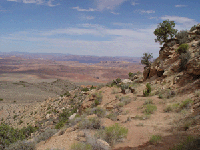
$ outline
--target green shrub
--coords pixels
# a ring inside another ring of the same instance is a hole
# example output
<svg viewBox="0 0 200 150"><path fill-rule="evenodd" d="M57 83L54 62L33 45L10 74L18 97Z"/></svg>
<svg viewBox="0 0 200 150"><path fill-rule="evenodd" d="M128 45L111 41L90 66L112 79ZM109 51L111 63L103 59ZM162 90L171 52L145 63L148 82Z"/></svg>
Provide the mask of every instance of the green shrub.
<svg viewBox="0 0 200 150"><path fill-rule="evenodd" d="M164 110L164 112L168 112L172 111L172 106L168 105Z"/></svg>
<svg viewBox="0 0 200 150"><path fill-rule="evenodd" d="M191 104L193 101L191 99L187 99L181 103L180 106L181 109L188 107L190 103Z"/></svg>
<svg viewBox="0 0 200 150"><path fill-rule="evenodd" d="M86 88L83 88L80 90L85 92L89 91L89 88L85 87Z"/></svg>
<svg viewBox="0 0 200 150"><path fill-rule="evenodd" d="M117 118L118 114L113 112L112 112L106 116L108 118L112 120L113 121L117 121Z"/></svg>
<svg viewBox="0 0 200 150"><path fill-rule="evenodd" d="M34 142L22 141L18 141L18 142L12 144L8 147L4 149L6 150L36 150L36 144Z"/></svg>
<svg viewBox="0 0 200 150"><path fill-rule="evenodd" d="M181 44L177 50L177 51L179 54L186 53L189 47L189 45L187 44Z"/></svg>
<svg viewBox="0 0 200 150"><path fill-rule="evenodd" d="M92 89L96 89L97 88L92 85L90 88L92 91Z"/></svg>
<svg viewBox="0 0 200 150"><path fill-rule="evenodd" d="M96 91L95 96L94 106L100 105L102 101L103 96L101 90L98 94Z"/></svg>
<svg viewBox="0 0 200 150"><path fill-rule="evenodd" d="M153 100L149 99L147 101L146 99L143 105L152 104L153 104Z"/></svg>
<svg viewBox="0 0 200 150"><path fill-rule="evenodd" d="M117 78L116 81L117 83L121 83L122 82L120 78Z"/></svg>
<svg viewBox="0 0 200 150"><path fill-rule="evenodd" d="M179 71L185 70L186 68L186 66L191 57L191 56L190 52L185 52L187 53L182 53L179 57L180 61L181 59L179 66Z"/></svg>
<svg viewBox="0 0 200 150"><path fill-rule="evenodd" d="M99 117L104 117L106 113L106 110L101 107L93 107L95 108L90 108L86 109L86 114L89 115L95 114Z"/></svg>
<svg viewBox="0 0 200 150"><path fill-rule="evenodd" d="M31 134L32 133L36 131L37 129L31 126L28 126L26 129L25 127L20 130L19 129L15 129L12 127L10 127L10 126L3 123L0 126L0 148L5 148L5 146L9 146L9 145L18 141L19 140L23 140L30 136Z"/></svg>
<svg viewBox="0 0 200 150"><path fill-rule="evenodd" d="M131 98L128 96L123 96L119 98L119 100L120 102L125 104L126 105L130 103L131 102Z"/></svg>
<svg viewBox="0 0 200 150"><path fill-rule="evenodd" d="M134 74L130 72L129 72L128 76L129 74L129 78L134 76Z"/></svg>
<svg viewBox="0 0 200 150"><path fill-rule="evenodd" d="M70 91L67 91L67 92L62 95L68 97L72 95L68 92Z"/></svg>
<svg viewBox="0 0 200 150"><path fill-rule="evenodd" d="M1 99L0 97L0 101L3 101L2 97Z"/></svg>
<svg viewBox="0 0 200 150"><path fill-rule="evenodd" d="M92 150L92 146L89 144L87 144L79 142L80 143L75 143L71 145L70 150Z"/></svg>
<svg viewBox="0 0 200 150"><path fill-rule="evenodd" d="M41 133L41 134L34 138L34 141L38 143L42 141L45 141L51 137L60 130L54 129L46 129L48 130L44 130L46 131Z"/></svg>
<svg viewBox="0 0 200 150"><path fill-rule="evenodd" d="M151 144L156 144L162 139L160 135L152 135L149 141Z"/></svg>
<svg viewBox="0 0 200 150"><path fill-rule="evenodd" d="M163 95L161 94L159 94L159 98L162 99L163 99Z"/></svg>
<svg viewBox="0 0 200 150"><path fill-rule="evenodd" d="M66 122L64 121L60 121L55 125L55 129L59 129L63 127L64 127Z"/></svg>
<svg viewBox="0 0 200 150"><path fill-rule="evenodd" d="M101 126L101 120L97 118L88 118L90 119L86 118L82 120L81 120L78 125L79 128L82 129L99 129Z"/></svg>
<svg viewBox="0 0 200 150"><path fill-rule="evenodd" d="M151 93L151 86L148 82L146 85L146 90L143 91L143 95L146 97L150 95L149 94Z"/></svg>
<svg viewBox="0 0 200 150"><path fill-rule="evenodd" d="M176 34L177 41L178 40L180 45L186 43L187 43L188 39L188 31L187 30L183 30L179 32Z"/></svg>
<svg viewBox="0 0 200 150"><path fill-rule="evenodd" d="M180 143L176 145L172 148L169 150L198 150L199 148L200 139L199 138L195 138L191 136L188 136L187 139Z"/></svg>
<svg viewBox="0 0 200 150"><path fill-rule="evenodd" d="M116 123L115 125L108 127L105 128L105 130L99 132L98 136L99 136L107 142L112 146L113 145L117 142L119 142L124 138L126 138L128 133L128 129L124 127L118 126L120 125Z"/></svg>
<svg viewBox="0 0 200 150"><path fill-rule="evenodd" d="M153 114L155 110L156 111L157 110L157 106L156 105L148 104L144 106L146 107L145 108L144 113L148 115Z"/></svg>

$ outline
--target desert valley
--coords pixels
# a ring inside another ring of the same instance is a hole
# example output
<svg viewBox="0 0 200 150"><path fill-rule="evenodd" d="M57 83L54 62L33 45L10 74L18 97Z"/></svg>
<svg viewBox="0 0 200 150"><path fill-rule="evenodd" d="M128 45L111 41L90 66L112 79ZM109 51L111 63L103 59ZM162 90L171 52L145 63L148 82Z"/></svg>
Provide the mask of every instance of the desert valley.
<svg viewBox="0 0 200 150"><path fill-rule="evenodd" d="M179 34L185 34L184 38L177 35L177 39L172 39L165 41L159 52L159 57L153 60L151 58L151 54L145 53L142 58L132 57L108 57L86 56L58 54L22 53L15 52L7 53L0 53L0 149L15 150L126 150L200 150L200 39L200 35L190 37L182 30Z"/></svg>

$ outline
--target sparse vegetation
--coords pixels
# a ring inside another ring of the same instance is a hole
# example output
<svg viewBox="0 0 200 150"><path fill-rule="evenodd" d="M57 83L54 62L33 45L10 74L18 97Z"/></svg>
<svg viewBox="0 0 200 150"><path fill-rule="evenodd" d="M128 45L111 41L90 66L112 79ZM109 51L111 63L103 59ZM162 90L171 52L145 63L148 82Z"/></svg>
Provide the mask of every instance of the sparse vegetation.
<svg viewBox="0 0 200 150"><path fill-rule="evenodd" d="M144 113L148 115L152 114L157 110L157 106L156 105L148 104L144 106L146 107L145 108Z"/></svg>
<svg viewBox="0 0 200 150"><path fill-rule="evenodd" d="M186 108L190 106L189 105L193 102L191 99L187 99L185 100L181 103L179 107L180 107L180 109Z"/></svg>
<svg viewBox="0 0 200 150"><path fill-rule="evenodd" d="M148 82L146 85L146 90L143 91L143 96L145 96L145 97L149 96L149 95L151 92L151 86Z"/></svg>
<svg viewBox="0 0 200 150"><path fill-rule="evenodd" d="M27 141L17 141L17 142L10 145L9 147L5 148L5 150L36 150L36 143Z"/></svg>
<svg viewBox="0 0 200 150"><path fill-rule="evenodd" d="M85 92L89 91L89 88L85 87L86 88L82 88L81 91Z"/></svg>
<svg viewBox="0 0 200 150"><path fill-rule="evenodd" d="M164 112L169 112L173 110L171 105L168 105L164 110Z"/></svg>
<svg viewBox="0 0 200 150"><path fill-rule="evenodd" d="M114 121L118 120L117 119L118 114L113 112L109 113L106 117Z"/></svg>
<svg viewBox="0 0 200 150"><path fill-rule="evenodd" d="M162 139L160 135L152 135L149 141L151 144L158 144L161 140Z"/></svg>
<svg viewBox="0 0 200 150"><path fill-rule="evenodd" d="M99 118L93 117L95 118L85 118L80 121L78 125L79 128L82 129L99 129L101 126L101 120Z"/></svg>
<svg viewBox="0 0 200 150"><path fill-rule="evenodd" d="M185 52L187 53L182 53L179 58L180 58L181 61L179 65L179 70L181 71L186 69L186 65L191 57L191 56L190 52Z"/></svg>
<svg viewBox="0 0 200 150"><path fill-rule="evenodd" d="M116 123L115 125L108 127L105 128L105 130L101 130L97 133L97 137L99 137L103 139L107 142L112 146L113 145L117 142L119 142L123 140L123 139L127 137L128 129L124 127L122 127L118 124Z"/></svg>
<svg viewBox="0 0 200 150"><path fill-rule="evenodd" d="M106 113L106 110L104 108L100 107L93 107L95 108L90 108L86 109L86 114L89 115L95 114L99 117L104 117Z"/></svg>
<svg viewBox="0 0 200 150"><path fill-rule="evenodd" d="M41 133L41 134L34 138L34 142L35 141L38 143L42 141L44 141L48 139L54 135L54 134L58 132L58 130L56 129L46 129L48 130L44 130L46 131Z"/></svg>
<svg viewBox="0 0 200 150"><path fill-rule="evenodd" d="M185 139L187 140L184 140L180 143L176 145L172 148L169 150L198 150L199 146L200 140L199 138L195 138L191 136L189 136Z"/></svg>
<svg viewBox="0 0 200 150"><path fill-rule="evenodd" d="M70 150L92 150L92 146L89 144L87 144L79 142L77 143L72 144Z"/></svg>
<svg viewBox="0 0 200 150"><path fill-rule="evenodd" d="M179 54L186 53L189 47L189 45L185 43L186 44L182 44L178 47L177 51Z"/></svg>
<svg viewBox="0 0 200 150"><path fill-rule="evenodd" d="M102 101L103 96L101 90L100 92L96 92L95 95L94 107L95 106L100 105Z"/></svg>
<svg viewBox="0 0 200 150"><path fill-rule="evenodd" d="M153 58L153 54L151 53L143 53L143 57L141 59L141 64L145 65L145 67L149 67L151 65L151 61L149 61Z"/></svg>
<svg viewBox="0 0 200 150"><path fill-rule="evenodd" d="M147 101L146 99L143 105L153 104L153 100L149 99Z"/></svg>
<svg viewBox="0 0 200 150"><path fill-rule="evenodd" d="M181 30L183 31L179 31L176 35L176 37L179 43L177 44L181 44L179 45L186 43L188 40L188 34L187 30Z"/></svg>
<svg viewBox="0 0 200 150"><path fill-rule="evenodd" d="M12 127L10 127L10 126L3 123L0 126L0 149L1 147L3 148L7 147L11 144L16 142L20 140L23 140L27 138L31 135L31 133L35 132L38 129L31 126L29 126L25 128L25 127L20 130L19 129L15 129Z"/></svg>

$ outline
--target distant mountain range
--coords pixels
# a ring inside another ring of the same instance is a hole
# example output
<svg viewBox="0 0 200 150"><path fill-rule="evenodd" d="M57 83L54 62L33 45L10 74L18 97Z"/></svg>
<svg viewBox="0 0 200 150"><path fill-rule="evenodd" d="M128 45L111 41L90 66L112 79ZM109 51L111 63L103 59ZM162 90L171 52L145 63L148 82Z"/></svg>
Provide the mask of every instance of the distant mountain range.
<svg viewBox="0 0 200 150"><path fill-rule="evenodd" d="M0 57L2 58L15 56L16 57L20 57L26 59L40 59L56 61L77 61L80 63L98 63L102 61L125 61L130 62L139 63L141 59L140 57L132 57L118 56L114 57L104 56L99 57L99 56L80 55L65 54L59 53L37 53L19 52L16 51L12 52L0 52Z"/></svg>

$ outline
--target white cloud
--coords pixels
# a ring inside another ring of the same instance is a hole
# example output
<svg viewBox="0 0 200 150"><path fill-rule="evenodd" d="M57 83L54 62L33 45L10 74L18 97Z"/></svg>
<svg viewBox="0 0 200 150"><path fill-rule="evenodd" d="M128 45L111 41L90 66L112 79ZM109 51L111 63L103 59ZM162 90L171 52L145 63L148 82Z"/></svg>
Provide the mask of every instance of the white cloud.
<svg viewBox="0 0 200 150"><path fill-rule="evenodd" d="M51 3L55 0L6 0L8 1L17 2L21 2L25 4L35 4L42 5L46 5L50 7L53 7L59 5L59 3L54 5Z"/></svg>
<svg viewBox="0 0 200 150"><path fill-rule="evenodd" d="M173 16L168 16L168 15L161 17L162 20L166 20L169 19L171 21L176 21L174 22L179 24L179 28L182 29L189 28L193 26L194 25L198 24L198 22L193 19L187 18L188 17Z"/></svg>
<svg viewBox="0 0 200 150"><path fill-rule="evenodd" d="M140 3L133 2L130 4L134 6L139 4Z"/></svg>
<svg viewBox="0 0 200 150"><path fill-rule="evenodd" d="M9 1L18 2L20 0L6 0Z"/></svg>
<svg viewBox="0 0 200 150"><path fill-rule="evenodd" d="M108 9L106 10L113 10L118 6L122 4L124 2L128 0L95 0L96 6L97 4L97 9L100 11Z"/></svg>
<svg viewBox="0 0 200 150"><path fill-rule="evenodd" d="M156 55L158 55L159 46L160 45L154 42L155 37L153 34L153 32L156 27L156 25L143 29L112 29L96 24L83 24L82 27L50 30L48 31L25 31L11 34L0 38L1 39L12 42L34 42L34 46L39 45L39 49L44 52L46 50L55 49L59 52L63 52L83 55L116 56L141 56L145 52L152 52ZM87 40L83 40L86 35L91 35L92 40L88 39ZM78 39L70 38L71 34L73 38L74 37L83 37ZM62 34L63 36L57 36ZM67 38L64 36L65 34ZM101 38L101 40L98 39Z"/></svg>
<svg viewBox="0 0 200 150"><path fill-rule="evenodd" d="M115 15L119 15L121 13L117 13L112 11L111 13Z"/></svg>
<svg viewBox="0 0 200 150"><path fill-rule="evenodd" d="M96 18L93 16L86 16L84 15L80 17L81 19L86 20L92 20Z"/></svg>
<svg viewBox="0 0 200 150"><path fill-rule="evenodd" d="M78 5L77 7L73 7L72 9L76 9L74 10L85 12L83 11L87 12L91 12L96 11L98 10L92 8L86 9L81 9Z"/></svg>
<svg viewBox="0 0 200 150"><path fill-rule="evenodd" d="M52 7L60 5L59 3L55 4L53 4L51 3L55 0L49 0L47 3L48 6Z"/></svg>
<svg viewBox="0 0 200 150"><path fill-rule="evenodd" d="M153 10L136 10L136 12L139 12L141 14L148 14L155 13L155 11Z"/></svg>
<svg viewBox="0 0 200 150"><path fill-rule="evenodd" d="M187 5L175 5L175 7L187 7Z"/></svg>

